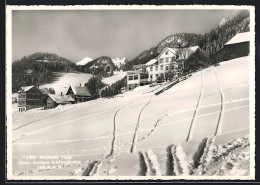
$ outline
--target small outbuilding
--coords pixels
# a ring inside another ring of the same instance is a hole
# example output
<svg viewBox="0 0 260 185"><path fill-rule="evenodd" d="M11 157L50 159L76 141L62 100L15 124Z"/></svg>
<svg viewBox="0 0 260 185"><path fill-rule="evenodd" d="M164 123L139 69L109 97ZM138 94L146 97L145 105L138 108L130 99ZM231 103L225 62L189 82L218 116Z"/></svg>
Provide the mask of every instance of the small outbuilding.
<svg viewBox="0 0 260 185"><path fill-rule="evenodd" d="M245 33L240 33L236 35L225 44L213 57L213 58L216 64L222 61L225 61L249 55L250 43L250 32L243 32Z"/></svg>
<svg viewBox="0 0 260 185"><path fill-rule="evenodd" d="M53 94L49 94L43 99L42 103L44 104L44 109L48 109L57 107L58 105L73 104L75 103L74 97L73 99L70 95L59 95Z"/></svg>

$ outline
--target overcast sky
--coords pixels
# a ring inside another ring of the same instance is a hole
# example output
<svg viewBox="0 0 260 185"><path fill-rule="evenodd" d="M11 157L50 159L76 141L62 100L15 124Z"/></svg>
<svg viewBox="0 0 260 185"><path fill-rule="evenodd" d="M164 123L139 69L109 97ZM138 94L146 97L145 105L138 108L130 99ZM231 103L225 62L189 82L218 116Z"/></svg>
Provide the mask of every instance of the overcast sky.
<svg viewBox="0 0 260 185"><path fill-rule="evenodd" d="M101 56L108 56L112 58L119 58L126 57L130 60L143 51L157 45L164 38L175 33L196 33L203 34L208 32L217 26L222 19L232 15L233 10L61 10L14 10L12 16L13 20L12 30L13 50L13 61L36 52L50 52L66 58L76 63L84 57L90 57L94 59Z"/></svg>

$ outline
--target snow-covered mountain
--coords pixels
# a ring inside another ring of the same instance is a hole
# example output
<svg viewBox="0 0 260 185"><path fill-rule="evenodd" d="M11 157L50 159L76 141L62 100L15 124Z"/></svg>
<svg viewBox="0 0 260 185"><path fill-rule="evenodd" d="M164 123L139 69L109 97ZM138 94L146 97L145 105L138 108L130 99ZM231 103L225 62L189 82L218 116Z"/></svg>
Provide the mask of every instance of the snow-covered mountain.
<svg viewBox="0 0 260 185"><path fill-rule="evenodd" d="M93 60L93 59L89 57L86 57L75 64L80 65L84 65Z"/></svg>
<svg viewBox="0 0 260 185"><path fill-rule="evenodd" d="M119 69L124 63L125 65L126 59L127 61L126 57L121 58L123 59L116 58L112 59L113 62L115 66L117 66Z"/></svg>

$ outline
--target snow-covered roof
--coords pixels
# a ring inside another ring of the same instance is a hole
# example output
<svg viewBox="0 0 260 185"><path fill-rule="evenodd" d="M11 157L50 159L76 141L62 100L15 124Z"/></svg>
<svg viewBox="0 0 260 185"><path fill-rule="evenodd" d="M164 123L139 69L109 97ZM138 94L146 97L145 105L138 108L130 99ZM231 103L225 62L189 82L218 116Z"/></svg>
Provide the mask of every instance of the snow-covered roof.
<svg viewBox="0 0 260 185"><path fill-rule="evenodd" d="M166 48L173 53L177 53L175 52L179 49L177 48Z"/></svg>
<svg viewBox="0 0 260 185"><path fill-rule="evenodd" d="M40 88L40 91L44 94L50 94L49 90L46 88Z"/></svg>
<svg viewBox="0 0 260 185"><path fill-rule="evenodd" d="M194 52L198 50L199 48L199 46L195 46L187 48Z"/></svg>
<svg viewBox="0 0 260 185"><path fill-rule="evenodd" d="M52 94L48 94L49 97L57 103L73 102L76 101L69 95L62 95Z"/></svg>
<svg viewBox="0 0 260 185"><path fill-rule="evenodd" d="M90 92L89 93L89 89L85 86L70 86L72 90L75 95L84 96L92 96Z"/></svg>
<svg viewBox="0 0 260 185"><path fill-rule="evenodd" d="M157 62L157 59L151 59L150 61L145 64L147 66L152 65Z"/></svg>
<svg viewBox="0 0 260 185"><path fill-rule="evenodd" d="M250 41L250 36L249 32L243 32L245 33L240 33L236 35L225 44L226 45L228 45L238 43L246 42Z"/></svg>
<svg viewBox="0 0 260 185"><path fill-rule="evenodd" d="M27 92L29 90L33 87L35 86L24 86L26 87L21 87L21 89L23 92Z"/></svg>
<svg viewBox="0 0 260 185"><path fill-rule="evenodd" d="M195 53L199 48L200 50L200 47L198 46L192 46L194 47L184 48L168 48L168 47L163 50L155 59L151 59L150 61L145 64L147 66L155 64L158 60L158 59L161 55L161 54L165 52L166 49L175 54L175 55L179 55L180 59L185 59L189 58L191 54Z"/></svg>

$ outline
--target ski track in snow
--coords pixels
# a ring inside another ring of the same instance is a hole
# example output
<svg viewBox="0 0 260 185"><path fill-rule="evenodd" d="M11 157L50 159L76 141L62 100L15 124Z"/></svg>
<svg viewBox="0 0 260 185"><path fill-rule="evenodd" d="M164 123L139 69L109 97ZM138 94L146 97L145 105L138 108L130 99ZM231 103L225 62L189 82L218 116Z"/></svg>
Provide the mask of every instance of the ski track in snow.
<svg viewBox="0 0 260 185"><path fill-rule="evenodd" d="M130 152L131 153L135 152L136 145L137 141L137 136L139 128L139 125L140 123L143 110L149 105L152 100L152 99L154 96L153 94L152 96L146 104L144 105L139 114L138 119L135 130L133 138L131 147Z"/></svg>
<svg viewBox="0 0 260 185"><path fill-rule="evenodd" d="M203 70L201 73L201 89L197 104L193 115L189 130L187 136L186 141L187 141L191 140L189 139L192 138L193 130L196 118L197 113L200 105L203 94L204 83L203 80Z"/></svg>
<svg viewBox="0 0 260 185"><path fill-rule="evenodd" d="M213 69L214 69L218 84L218 88L221 96L221 103L220 112L217 124L216 130L214 135L221 134L222 129L222 125L223 119L225 108L225 104L222 102L225 102L225 98L224 94L220 81L218 72L216 68L214 66Z"/></svg>
<svg viewBox="0 0 260 185"><path fill-rule="evenodd" d="M79 139L63 140L56 140L52 141L40 142L20 143L14 142L13 145L36 145L45 144L58 143L77 142L86 141L90 141L94 140L103 139L111 137L111 135L106 135L102 136L93 138L83 138ZM151 133L155 131L155 128L171 125L175 124L188 120L192 119L190 118L187 118L168 123L160 124L156 124L156 126L150 127L143 129L139 129L139 131L145 131L149 130L149 133ZM225 112L236 110L250 106L248 105L243 105L245 106L236 107L228 109L225 109ZM217 111L209 113L205 114L198 115L197 118L201 117L205 117L211 115L219 113L221 111ZM134 131L128 131L130 132L120 133L116 134L116 136L121 136L128 135L134 133ZM193 110L193 108L191 109L184 109L181 111L179 111L168 113L168 115L171 114L171 115L181 113L179 112L184 112L189 110ZM245 99L244 99L229 101L226 103L238 102L248 100L248 98L247 98ZM221 104L213 104L209 106L219 105ZM149 135L151 134L146 133ZM204 105L203 107L205 107ZM242 129L244 129L243 127Z"/></svg>

